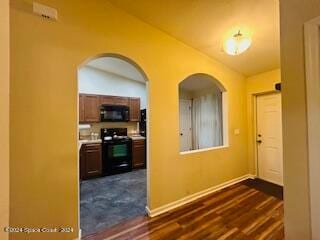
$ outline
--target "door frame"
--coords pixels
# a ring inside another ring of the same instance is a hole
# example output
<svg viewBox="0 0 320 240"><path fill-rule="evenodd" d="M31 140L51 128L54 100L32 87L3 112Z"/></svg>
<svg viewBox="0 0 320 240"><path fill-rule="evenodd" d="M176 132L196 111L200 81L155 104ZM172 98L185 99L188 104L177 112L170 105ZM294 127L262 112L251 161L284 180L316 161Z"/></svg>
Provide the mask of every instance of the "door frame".
<svg viewBox="0 0 320 240"><path fill-rule="evenodd" d="M254 124L253 131L254 149L255 168L255 177L258 178L259 178L258 164L259 164L258 151L258 145L256 141L257 135L258 122L257 121L257 98L261 96L265 96L275 94L281 94L281 91L273 90L274 91L269 91L261 93L255 94L253 96L253 118ZM280 184L276 183L274 183L278 185ZM279 186L283 186L283 183L282 185ZM266 179L265 181L267 181ZM283 162L283 159L282 160Z"/></svg>
<svg viewBox="0 0 320 240"><path fill-rule="evenodd" d="M190 129L191 127L190 132L191 130L190 135L190 140L191 148L193 148L193 138L192 133L193 129L191 128L193 128L192 124L193 126L192 117L192 112L193 100L191 99L179 99L179 132L181 135L180 128L181 127L180 122L181 118L180 113L180 102L183 101L181 102L186 102L190 103L190 126L191 124ZM180 152L182 152L193 151L191 150L181 151L181 146L179 146L180 150ZM180 140L180 145L181 143L181 138Z"/></svg>
<svg viewBox="0 0 320 240"><path fill-rule="evenodd" d="M320 179L320 163L319 161L320 149L318 145L320 137L320 130L319 126L320 118L320 66L320 16L309 21L304 24L305 61L306 90L307 106L307 123L308 145L308 154L309 176L310 205L311 227L312 239L318 239L320 235L320 208L318 203L320 202L320 194L318 186Z"/></svg>

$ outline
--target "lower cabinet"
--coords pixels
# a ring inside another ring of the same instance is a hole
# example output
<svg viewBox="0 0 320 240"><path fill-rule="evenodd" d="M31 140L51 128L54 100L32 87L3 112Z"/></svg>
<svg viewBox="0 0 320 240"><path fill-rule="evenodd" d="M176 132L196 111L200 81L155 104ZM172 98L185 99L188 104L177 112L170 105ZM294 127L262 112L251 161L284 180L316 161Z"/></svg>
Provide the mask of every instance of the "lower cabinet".
<svg viewBox="0 0 320 240"><path fill-rule="evenodd" d="M133 168L136 169L141 168L145 168L146 166L146 151L145 140L133 140L132 149L132 156Z"/></svg>
<svg viewBox="0 0 320 240"><path fill-rule="evenodd" d="M80 178L83 179L87 179L101 176L102 174L102 148L101 144L85 144L81 146L80 155Z"/></svg>
<svg viewBox="0 0 320 240"><path fill-rule="evenodd" d="M83 180L102 176L102 146L100 143L94 144L83 144L80 151L80 179ZM133 140L132 149L132 161L133 169L138 169L146 167L146 147L145 140Z"/></svg>

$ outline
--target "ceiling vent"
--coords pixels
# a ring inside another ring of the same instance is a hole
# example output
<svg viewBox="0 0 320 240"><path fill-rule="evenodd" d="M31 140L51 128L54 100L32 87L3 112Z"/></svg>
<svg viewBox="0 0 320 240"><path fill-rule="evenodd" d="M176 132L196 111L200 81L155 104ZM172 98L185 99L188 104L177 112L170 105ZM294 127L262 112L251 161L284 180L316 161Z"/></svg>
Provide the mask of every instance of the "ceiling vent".
<svg viewBox="0 0 320 240"><path fill-rule="evenodd" d="M42 17L49 20L53 20L56 21L58 18L58 14L57 10L48 6L35 2L33 2L33 13Z"/></svg>

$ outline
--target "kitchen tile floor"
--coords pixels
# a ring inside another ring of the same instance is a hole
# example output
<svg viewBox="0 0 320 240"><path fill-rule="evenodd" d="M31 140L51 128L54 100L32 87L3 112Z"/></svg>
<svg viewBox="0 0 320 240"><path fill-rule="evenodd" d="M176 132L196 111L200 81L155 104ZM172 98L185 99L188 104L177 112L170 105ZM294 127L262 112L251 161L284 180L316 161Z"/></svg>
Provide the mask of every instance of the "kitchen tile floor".
<svg viewBox="0 0 320 240"><path fill-rule="evenodd" d="M121 222L141 215L146 215L145 209L146 203L146 170L144 169L127 173L104 177L90 180L82 181L80 187L80 224L82 231L82 236L97 232L102 229L110 227Z"/></svg>

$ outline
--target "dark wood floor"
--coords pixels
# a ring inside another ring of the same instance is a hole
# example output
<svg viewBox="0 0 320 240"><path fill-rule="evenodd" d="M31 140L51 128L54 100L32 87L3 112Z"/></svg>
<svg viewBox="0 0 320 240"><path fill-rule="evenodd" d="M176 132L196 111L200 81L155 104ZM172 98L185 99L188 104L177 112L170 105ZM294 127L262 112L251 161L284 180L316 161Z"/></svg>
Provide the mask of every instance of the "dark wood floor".
<svg viewBox="0 0 320 240"><path fill-rule="evenodd" d="M158 239L171 240L181 239L192 240L202 240L206 239L219 240L239 240L244 239L253 240L255 239L260 240L264 239L273 240L284 239L283 212L283 201L273 196L264 193L243 183L239 183L174 210L153 218L142 216L118 225L96 234L83 238L86 240L118 239L117 240L150 239L154 240Z"/></svg>

